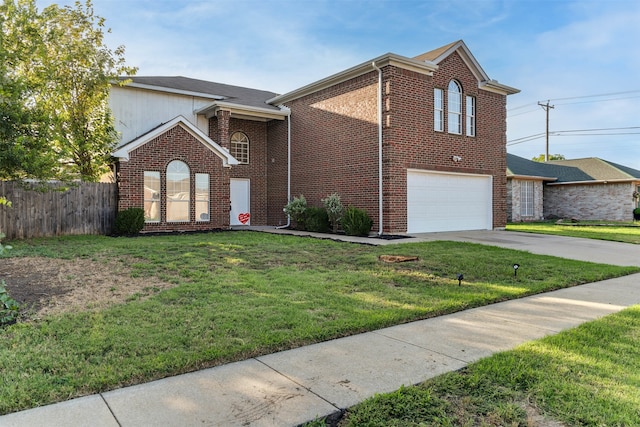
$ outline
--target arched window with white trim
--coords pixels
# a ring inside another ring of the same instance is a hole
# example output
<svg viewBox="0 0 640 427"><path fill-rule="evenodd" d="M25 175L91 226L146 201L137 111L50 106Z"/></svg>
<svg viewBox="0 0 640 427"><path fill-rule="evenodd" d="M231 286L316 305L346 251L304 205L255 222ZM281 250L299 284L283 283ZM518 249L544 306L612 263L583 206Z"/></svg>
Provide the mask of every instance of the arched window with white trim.
<svg viewBox="0 0 640 427"><path fill-rule="evenodd" d="M230 144L230 152L232 156L238 160L240 164L249 164L249 138L245 133L241 132L234 132L231 137Z"/></svg>
<svg viewBox="0 0 640 427"><path fill-rule="evenodd" d="M182 161L174 160L168 164L166 174L166 216L167 222L188 222L190 219L190 171L188 165Z"/></svg>
<svg viewBox="0 0 640 427"><path fill-rule="evenodd" d="M448 86L448 98L447 96L448 104L448 118L447 123L448 129L448 133L457 134L462 134L462 91L458 82L454 80L451 80Z"/></svg>

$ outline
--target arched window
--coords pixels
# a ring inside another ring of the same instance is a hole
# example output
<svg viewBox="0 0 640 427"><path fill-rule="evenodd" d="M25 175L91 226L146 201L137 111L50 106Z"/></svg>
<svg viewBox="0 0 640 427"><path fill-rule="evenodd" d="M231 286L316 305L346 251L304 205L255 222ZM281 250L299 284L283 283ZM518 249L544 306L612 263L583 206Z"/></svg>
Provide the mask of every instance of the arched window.
<svg viewBox="0 0 640 427"><path fill-rule="evenodd" d="M453 79L448 86L448 119L447 124L449 133L458 134L462 134L462 91L460 85Z"/></svg>
<svg viewBox="0 0 640 427"><path fill-rule="evenodd" d="M168 163L166 174L166 214L167 222L189 221L190 217L190 173L188 165L181 161L176 160Z"/></svg>
<svg viewBox="0 0 640 427"><path fill-rule="evenodd" d="M231 155L235 158L242 164L249 164L249 139L247 135L242 132L234 132L231 137L230 150Z"/></svg>

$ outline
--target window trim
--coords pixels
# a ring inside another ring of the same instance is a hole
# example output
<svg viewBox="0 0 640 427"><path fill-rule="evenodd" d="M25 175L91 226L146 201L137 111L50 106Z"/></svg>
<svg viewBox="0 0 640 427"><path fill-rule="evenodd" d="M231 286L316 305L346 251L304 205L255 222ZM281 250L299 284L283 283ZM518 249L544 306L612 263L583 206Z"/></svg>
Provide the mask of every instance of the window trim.
<svg viewBox="0 0 640 427"><path fill-rule="evenodd" d="M455 80L451 80L449 83L447 93L447 132L451 134L462 135L462 86Z"/></svg>
<svg viewBox="0 0 640 427"><path fill-rule="evenodd" d="M465 100L466 104L465 108L466 114L466 118L465 120L466 124L465 128L466 136L472 137L476 137L476 99L474 96L466 95Z"/></svg>
<svg viewBox="0 0 640 427"><path fill-rule="evenodd" d="M247 134L241 131L234 131L230 138L230 154L241 164L249 164L250 160L250 140ZM239 139L234 140L234 137L239 137Z"/></svg>
<svg viewBox="0 0 640 427"><path fill-rule="evenodd" d="M211 195L210 174L206 173L195 173L194 177L195 181L195 191L194 202L195 222L210 222L211 218ZM206 218L202 219L202 215L204 212L199 212L198 208L199 180L199 176L206 182Z"/></svg>
<svg viewBox="0 0 640 427"><path fill-rule="evenodd" d="M440 88L434 88L434 92L433 96L434 102L434 131L440 132L444 132L444 90Z"/></svg>
<svg viewBox="0 0 640 427"><path fill-rule="evenodd" d="M165 183L166 193L165 197L166 209L166 222L169 223L191 222L191 171L189 165L185 162L181 160L173 160L167 164L166 170ZM186 204L187 208L187 219L174 219L170 218L169 207L171 203ZM189 197L185 200L174 200L169 198L175 193L186 193ZM171 172L170 168L174 167L184 165L186 171ZM170 174L176 174L182 178L178 181L169 178ZM185 186L185 177L186 179L186 189ZM181 191L176 192L177 189ZM181 183L181 185L175 185Z"/></svg>
<svg viewBox="0 0 640 427"><path fill-rule="evenodd" d="M521 182L520 187L520 215L523 217L535 217L535 182L526 180Z"/></svg>
<svg viewBox="0 0 640 427"><path fill-rule="evenodd" d="M162 196L161 195L162 183L162 179L160 171L149 171L145 170L143 173L143 203L145 215L145 223L160 223L161 221ZM156 203L157 211L157 218L152 218L146 214L152 210L151 205L148 210L145 205L148 203L152 204ZM153 174L153 178L157 178L157 183L158 187L157 189L147 186L147 176L151 177L151 174ZM152 198L148 200L145 196L147 187L150 190L155 192L155 194L152 193ZM153 196L157 195L157 199Z"/></svg>

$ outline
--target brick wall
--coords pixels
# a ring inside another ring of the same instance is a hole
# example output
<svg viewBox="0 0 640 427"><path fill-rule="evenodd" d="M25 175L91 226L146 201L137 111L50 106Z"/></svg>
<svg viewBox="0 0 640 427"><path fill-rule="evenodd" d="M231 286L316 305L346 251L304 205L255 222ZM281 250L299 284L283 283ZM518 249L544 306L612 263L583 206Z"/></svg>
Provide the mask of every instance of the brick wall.
<svg viewBox="0 0 640 427"><path fill-rule="evenodd" d="M507 220L512 222L529 221L538 221L544 219L544 204L543 185L542 181L534 181L534 214L531 216L521 216L521 187L523 180L517 179L507 179Z"/></svg>
<svg viewBox="0 0 640 427"><path fill-rule="evenodd" d="M604 220L629 221L633 219L633 211L635 204L632 195L638 183L611 183L607 184L588 184L545 186L544 191L544 217L554 216L562 218L573 218L581 220Z"/></svg>
<svg viewBox="0 0 640 427"><path fill-rule="evenodd" d="M209 134L212 140L230 150L230 138L236 132L243 132L249 139L249 163L231 166L230 178L242 178L250 180L250 209L252 225L267 225L267 122L244 120L229 117L229 111L219 111L216 117L209 120Z"/></svg>
<svg viewBox="0 0 640 427"><path fill-rule="evenodd" d="M441 63L433 77L391 66L383 67L383 228L385 232L404 232L407 228L406 180L408 168L489 175L493 175L493 227L505 227L506 220L506 96L479 90L477 81L458 54L454 53ZM378 230L378 147L377 102L378 73L373 70L366 74L290 102L292 130L292 196L303 194L311 205L321 205L319 200L334 192L339 192L345 205L351 204L367 211L374 221L373 229ZM463 125L465 108L465 95L476 97L476 137L447 133L446 124L447 97L446 90L451 79L456 79L463 88ZM444 88L445 132L433 132L433 87ZM283 199L270 183L270 200ZM279 155L283 154L282 141L276 145ZM456 163L452 159L453 155L462 157L462 161ZM271 211L274 219L278 216L275 207ZM278 172L278 181L282 186L282 173ZM286 177L283 188L286 196ZM283 152L286 159L286 144Z"/></svg>
<svg viewBox="0 0 640 427"><path fill-rule="evenodd" d="M268 123L267 131L268 135L267 182L267 224L271 225L280 226L287 224L287 217L283 211L283 207L288 203L287 196L287 176L288 172L287 155L287 121L274 120Z"/></svg>
<svg viewBox="0 0 640 427"><path fill-rule="evenodd" d="M479 90L476 79L456 52L439 64L439 68L432 77L392 67L385 69L384 100L384 173L385 185L384 189L385 205L385 231L405 231L407 226L406 183L406 168L464 173L493 175L493 227L498 228L506 225L506 96ZM465 136L464 125L462 135L448 133L446 120L447 102L446 89L453 78L461 85L463 93L463 126L465 122L465 96L474 96L476 100L476 137ZM433 88L445 89L444 101L445 123L444 132L435 132L433 124ZM451 156L461 156L461 162L454 162Z"/></svg>
<svg viewBox="0 0 640 427"><path fill-rule="evenodd" d="M229 168L223 167L221 159L183 128L178 125L131 152L129 161L119 163L118 177L119 189L119 202L118 209L122 210L131 207L144 207L144 171L159 171L161 179L161 221L157 223L146 223L143 232L167 231L186 231L216 229L229 227ZM174 160L181 160L189 166L191 179L190 192L191 205L189 222L166 222L166 193L165 182L167 165ZM195 221L195 214L193 204L195 197L195 173L208 173L210 180L210 221Z"/></svg>
<svg viewBox="0 0 640 427"><path fill-rule="evenodd" d="M378 147L377 118L377 72L372 72L288 103L291 110L291 154L292 170L291 174L292 196L304 195L310 205L321 206L321 199L335 192L340 195L345 206L352 205L367 211L377 225ZM273 148L279 155L275 162L286 161L286 139L280 137L280 142ZM286 177L279 171L278 186L282 186L286 198ZM282 128L274 127L271 134L282 133ZM282 196L275 196L276 192L273 186L274 200L282 200ZM274 216L277 207L272 208Z"/></svg>

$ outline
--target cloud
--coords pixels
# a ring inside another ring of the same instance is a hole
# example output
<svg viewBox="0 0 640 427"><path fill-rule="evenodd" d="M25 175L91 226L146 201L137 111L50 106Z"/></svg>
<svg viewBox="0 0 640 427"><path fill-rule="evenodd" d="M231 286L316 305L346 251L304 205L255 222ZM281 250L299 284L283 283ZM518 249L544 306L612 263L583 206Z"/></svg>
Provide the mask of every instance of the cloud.
<svg viewBox="0 0 640 427"><path fill-rule="evenodd" d="M640 89L640 84L635 77L639 65L638 55L633 54L635 40L640 40L640 8L637 3L623 3L628 7L620 8L617 2L601 3L598 7L590 2L586 7L580 3L572 6L573 21L544 32L535 37L523 52L514 52L511 73L515 78L513 84L522 89L522 94L511 98L510 106L533 104L532 113L516 115L527 108L514 110L508 124L508 140L545 131L544 110L535 108L535 102L550 99L555 108L550 112L550 130L611 128L633 126L640 114L640 97L613 101L621 95L586 98L580 98L588 95L609 94ZM601 157L640 169L640 144L635 143L640 135L592 135L594 136L551 137L551 153L561 153L568 157ZM509 147L509 151L524 157L531 157L544 151L544 139ZM576 98L567 100L555 100L561 98Z"/></svg>

